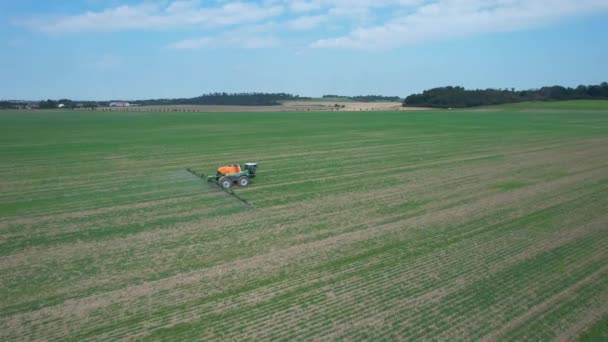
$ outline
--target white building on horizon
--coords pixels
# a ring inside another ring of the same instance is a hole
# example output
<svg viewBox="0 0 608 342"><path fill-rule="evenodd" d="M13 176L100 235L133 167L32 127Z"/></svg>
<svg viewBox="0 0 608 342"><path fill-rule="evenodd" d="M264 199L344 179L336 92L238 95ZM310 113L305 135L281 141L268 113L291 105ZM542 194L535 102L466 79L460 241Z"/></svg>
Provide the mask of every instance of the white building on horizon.
<svg viewBox="0 0 608 342"><path fill-rule="evenodd" d="M111 107L129 107L130 105L130 103L125 101L114 101L116 102L112 102L108 105Z"/></svg>

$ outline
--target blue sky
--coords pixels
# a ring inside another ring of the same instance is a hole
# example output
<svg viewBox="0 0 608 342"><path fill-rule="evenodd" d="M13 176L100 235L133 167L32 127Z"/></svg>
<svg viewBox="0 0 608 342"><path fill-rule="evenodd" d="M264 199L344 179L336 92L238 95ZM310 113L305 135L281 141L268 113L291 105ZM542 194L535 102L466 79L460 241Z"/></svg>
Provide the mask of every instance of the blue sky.
<svg viewBox="0 0 608 342"><path fill-rule="evenodd" d="M71 98L85 100L190 97L217 91L237 92L246 91L287 92L308 96L319 96L327 93L350 95L373 94L405 96L436 86L461 85L470 88L529 88L558 84L570 86L608 81L608 1L604 0L314 0L293 1L281 0L240 1L226 0L163 1L143 0L122 1L106 0L58 1L26 0L0 0L0 99Z"/></svg>

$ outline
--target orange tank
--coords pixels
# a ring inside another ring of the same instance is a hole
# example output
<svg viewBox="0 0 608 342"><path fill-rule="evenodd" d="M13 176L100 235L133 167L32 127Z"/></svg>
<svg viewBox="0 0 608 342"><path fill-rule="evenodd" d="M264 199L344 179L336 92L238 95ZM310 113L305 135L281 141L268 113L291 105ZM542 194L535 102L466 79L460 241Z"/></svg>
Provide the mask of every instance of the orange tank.
<svg viewBox="0 0 608 342"><path fill-rule="evenodd" d="M228 165L230 166L225 166L221 167L218 169L218 173L220 173L224 175L236 173L240 173L241 172L241 168L240 165Z"/></svg>

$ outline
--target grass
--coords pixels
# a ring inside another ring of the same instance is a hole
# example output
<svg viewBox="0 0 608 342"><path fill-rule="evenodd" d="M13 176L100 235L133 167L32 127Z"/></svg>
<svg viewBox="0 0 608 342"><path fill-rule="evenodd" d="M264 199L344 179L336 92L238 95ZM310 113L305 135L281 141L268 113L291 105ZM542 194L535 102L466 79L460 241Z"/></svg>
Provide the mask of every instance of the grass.
<svg viewBox="0 0 608 342"><path fill-rule="evenodd" d="M581 336L580 340L585 342L590 341L588 342L595 341L600 341L608 339L608 316L606 316L601 319L595 322L593 326L587 330L587 332Z"/></svg>
<svg viewBox="0 0 608 342"><path fill-rule="evenodd" d="M494 188L504 191L508 191L524 187L527 185L525 182L517 181L507 181L509 182L505 182L494 184Z"/></svg>
<svg viewBox="0 0 608 342"><path fill-rule="evenodd" d="M568 101L558 101L526 102L487 107L490 108L498 108L506 110L528 110L532 109L537 110L561 110L578 111L582 110L587 111L604 111L608 110L608 100L572 100Z"/></svg>
<svg viewBox="0 0 608 342"><path fill-rule="evenodd" d="M504 106L500 112L460 111L317 113L195 113L2 111L0 120L0 340L174 339L380 339L553 339L557 337L592 339L606 335L607 268L608 186L608 111L590 110L591 104L564 102L561 107ZM255 211L185 171L188 167L211 174L221 164L258 161L260 174L248 188L234 190L253 204Z"/></svg>

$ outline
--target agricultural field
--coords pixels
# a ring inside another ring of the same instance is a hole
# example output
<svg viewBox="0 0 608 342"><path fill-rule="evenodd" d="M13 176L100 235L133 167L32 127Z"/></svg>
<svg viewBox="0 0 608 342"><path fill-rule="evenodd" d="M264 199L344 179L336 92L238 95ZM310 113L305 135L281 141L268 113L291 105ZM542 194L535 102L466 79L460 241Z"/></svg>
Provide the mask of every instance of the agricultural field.
<svg viewBox="0 0 608 342"><path fill-rule="evenodd" d="M527 102L515 103L491 107L500 110L525 110L529 111L540 110L550 110L554 111L558 110L579 111L608 111L608 101L604 100L572 100L568 101L547 101Z"/></svg>
<svg viewBox="0 0 608 342"><path fill-rule="evenodd" d="M491 111L470 111L251 113L50 112L0 111L0 341L47 340L73 341L111 339L176 340L420 340L498 340L606 339L608 330L608 110L506 107ZM258 177L249 187L234 190L253 204L252 208L189 173L186 167L211 174L220 165L252 161L259 162Z"/></svg>

